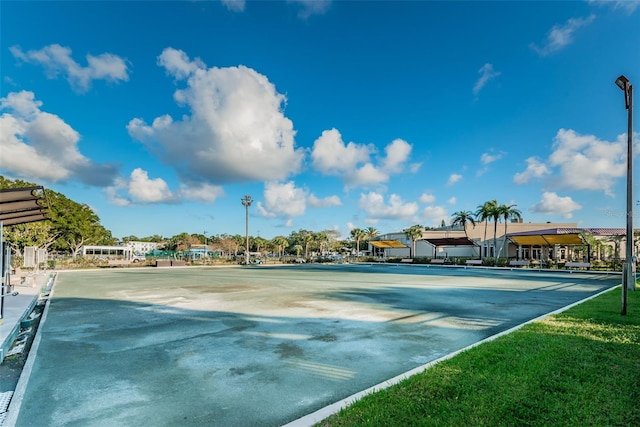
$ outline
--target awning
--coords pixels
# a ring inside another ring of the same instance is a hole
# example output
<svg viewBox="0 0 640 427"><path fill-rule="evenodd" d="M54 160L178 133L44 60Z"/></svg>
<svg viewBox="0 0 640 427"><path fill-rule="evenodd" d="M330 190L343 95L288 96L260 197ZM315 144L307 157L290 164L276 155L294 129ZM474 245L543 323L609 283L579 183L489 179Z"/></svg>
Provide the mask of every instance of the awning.
<svg viewBox="0 0 640 427"><path fill-rule="evenodd" d="M558 229L549 229L547 230L541 230L530 232L508 234L507 237L516 244L522 246L536 245L543 246L566 245L582 245L586 244L580 233L576 232L575 230L569 231Z"/></svg>
<svg viewBox="0 0 640 427"><path fill-rule="evenodd" d="M446 246L474 246L475 242L472 241L465 237L452 237L450 238L430 238L422 239L428 242L432 245L437 247Z"/></svg>
<svg viewBox="0 0 640 427"><path fill-rule="evenodd" d="M0 190L0 220L4 226L20 224L44 220L47 219L46 214L49 209L43 186L35 186L31 187L4 189Z"/></svg>
<svg viewBox="0 0 640 427"><path fill-rule="evenodd" d="M394 240L381 240L379 241L369 241L369 243L373 246L377 248L407 248L408 246L398 241Z"/></svg>

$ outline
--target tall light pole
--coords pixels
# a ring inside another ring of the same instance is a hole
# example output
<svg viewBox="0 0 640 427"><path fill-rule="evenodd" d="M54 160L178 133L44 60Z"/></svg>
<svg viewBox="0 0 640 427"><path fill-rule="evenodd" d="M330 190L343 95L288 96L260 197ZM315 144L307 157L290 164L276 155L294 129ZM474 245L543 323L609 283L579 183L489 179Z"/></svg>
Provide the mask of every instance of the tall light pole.
<svg viewBox="0 0 640 427"><path fill-rule="evenodd" d="M248 208L251 206L252 202L252 197L248 195L245 195L241 200L242 205L245 207L246 213L246 244L245 251L246 261L246 265L249 265L250 258L249 257L249 244L248 221Z"/></svg>
<svg viewBox="0 0 640 427"><path fill-rule="evenodd" d="M625 107L628 112L628 128L627 135L628 139L627 148L627 203L626 216L627 220L626 239L626 261L623 268L622 301L622 315L627 315L627 290L635 290L634 258L633 251L633 193L632 189L633 185L632 175L633 169L633 151L632 147L633 131L633 101L632 94L633 88L628 79L623 74L616 79L615 84L624 92L625 102Z"/></svg>

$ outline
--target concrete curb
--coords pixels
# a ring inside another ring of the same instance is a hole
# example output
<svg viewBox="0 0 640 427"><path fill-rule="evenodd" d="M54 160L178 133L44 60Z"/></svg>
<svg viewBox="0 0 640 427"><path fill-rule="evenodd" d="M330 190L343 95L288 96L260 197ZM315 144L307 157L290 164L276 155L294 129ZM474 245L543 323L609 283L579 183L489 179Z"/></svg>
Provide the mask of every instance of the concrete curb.
<svg viewBox="0 0 640 427"><path fill-rule="evenodd" d="M528 324L542 320L549 316L560 313L589 300L616 289L620 285L617 285L599 293L564 307L538 317L511 328L454 352L411 370L348 397L314 412L286 424L281 427L310 427L335 414L359 400L365 396L390 387L410 377L423 372L443 361L450 359L463 352L478 346L484 343L492 341L504 335L510 334Z"/></svg>
<svg viewBox="0 0 640 427"><path fill-rule="evenodd" d="M45 286L49 291L49 299L47 299L40 323L26 361L7 411L7 415L2 426L13 427L15 426L22 402L36 358L42 333L42 327L47 318L50 300L53 293L55 281L58 275L54 273Z"/></svg>

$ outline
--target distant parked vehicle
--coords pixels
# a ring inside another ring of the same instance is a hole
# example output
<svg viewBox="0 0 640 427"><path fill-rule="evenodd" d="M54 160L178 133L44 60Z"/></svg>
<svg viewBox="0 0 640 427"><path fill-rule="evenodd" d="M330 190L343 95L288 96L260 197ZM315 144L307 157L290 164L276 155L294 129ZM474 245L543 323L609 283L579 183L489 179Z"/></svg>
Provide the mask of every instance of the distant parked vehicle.
<svg viewBox="0 0 640 427"><path fill-rule="evenodd" d="M306 263L306 260L303 258L297 258L293 261L296 261L294 262L300 264L302 263Z"/></svg>
<svg viewBox="0 0 640 427"><path fill-rule="evenodd" d="M133 263L144 262L146 261L146 256L143 254L134 254L131 260Z"/></svg>

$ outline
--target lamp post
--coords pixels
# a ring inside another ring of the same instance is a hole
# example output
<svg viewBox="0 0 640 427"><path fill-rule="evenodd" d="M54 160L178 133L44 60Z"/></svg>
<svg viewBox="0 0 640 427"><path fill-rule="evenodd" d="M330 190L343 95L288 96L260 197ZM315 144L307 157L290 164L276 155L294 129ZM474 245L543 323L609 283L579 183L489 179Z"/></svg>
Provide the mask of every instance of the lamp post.
<svg viewBox="0 0 640 427"><path fill-rule="evenodd" d="M204 231L203 234L205 238L204 256L205 259L209 258L208 257L208 244L207 231Z"/></svg>
<svg viewBox="0 0 640 427"><path fill-rule="evenodd" d="M242 205L245 207L246 213L246 225L245 223L246 229L246 244L245 251L246 261L246 265L249 265L249 245L248 222L248 208L251 206L252 202L252 197L248 195L245 195L241 200Z"/></svg>
<svg viewBox="0 0 640 427"><path fill-rule="evenodd" d="M622 315L627 315L627 290L635 290L635 276L633 272L634 261L633 248L633 193L632 189L633 185L632 175L633 169L633 151L632 147L633 131L632 114L633 116L633 105L632 92L633 88L628 79L623 74L616 79L615 84L624 92L625 102L625 107L628 112L627 151L627 203L626 216L627 220L626 239L626 261L623 267L622 302Z"/></svg>

